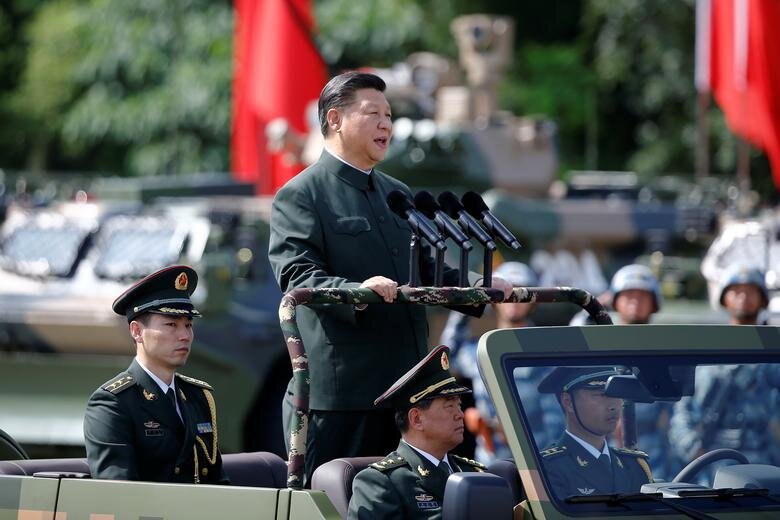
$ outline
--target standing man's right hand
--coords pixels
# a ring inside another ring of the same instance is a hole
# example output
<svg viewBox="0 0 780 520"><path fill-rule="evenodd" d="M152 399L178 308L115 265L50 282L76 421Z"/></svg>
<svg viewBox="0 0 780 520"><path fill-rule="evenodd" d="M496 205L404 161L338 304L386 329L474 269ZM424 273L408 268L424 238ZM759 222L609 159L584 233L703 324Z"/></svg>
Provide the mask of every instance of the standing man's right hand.
<svg viewBox="0 0 780 520"><path fill-rule="evenodd" d="M360 288L369 288L383 298L385 302L392 303L396 298L398 283L383 276L375 276L366 280L361 284Z"/></svg>

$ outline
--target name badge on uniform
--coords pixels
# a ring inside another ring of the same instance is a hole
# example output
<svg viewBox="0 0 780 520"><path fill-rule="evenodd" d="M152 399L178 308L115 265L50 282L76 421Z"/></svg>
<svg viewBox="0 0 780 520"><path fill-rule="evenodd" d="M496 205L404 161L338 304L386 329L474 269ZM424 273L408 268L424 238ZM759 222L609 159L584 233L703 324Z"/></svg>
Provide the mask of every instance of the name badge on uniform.
<svg viewBox="0 0 780 520"><path fill-rule="evenodd" d="M164 433L162 429L146 429L144 434L148 437L164 436Z"/></svg>
<svg viewBox="0 0 780 520"><path fill-rule="evenodd" d="M416 501L418 509L434 509L440 507L438 503L435 501L433 496L425 494L421 494L414 497Z"/></svg>
<svg viewBox="0 0 780 520"><path fill-rule="evenodd" d="M205 423L198 423L197 426L198 433L213 433L213 428L212 423L208 422L203 422Z"/></svg>

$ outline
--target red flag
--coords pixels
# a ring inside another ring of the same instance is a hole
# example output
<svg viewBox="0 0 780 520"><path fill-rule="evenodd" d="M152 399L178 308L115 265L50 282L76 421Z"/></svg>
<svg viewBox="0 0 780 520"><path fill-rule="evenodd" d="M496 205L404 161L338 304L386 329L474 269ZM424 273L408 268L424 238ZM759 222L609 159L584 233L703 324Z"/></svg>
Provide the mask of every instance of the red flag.
<svg viewBox="0 0 780 520"><path fill-rule="evenodd" d="M303 114L307 103L317 99L326 79L325 65L312 39L313 19L309 0L235 0L236 21L235 52L235 70L233 84L233 114L231 144L231 169L236 179L257 182L257 193L272 194L304 167L300 164L288 164L283 154L270 154L266 147L265 126L271 120L278 117L286 118L292 128L302 133L309 132Z"/></svg>
<svg viewBox="0 0 780 520"><path fill-rule="evenodd" d="M710 38L711 44L709 82L717 102L723 110L731 130L765 151L769 158L776 187L780 187L780 40L773 33L780 24L780 0L711 0Z"/></svg>

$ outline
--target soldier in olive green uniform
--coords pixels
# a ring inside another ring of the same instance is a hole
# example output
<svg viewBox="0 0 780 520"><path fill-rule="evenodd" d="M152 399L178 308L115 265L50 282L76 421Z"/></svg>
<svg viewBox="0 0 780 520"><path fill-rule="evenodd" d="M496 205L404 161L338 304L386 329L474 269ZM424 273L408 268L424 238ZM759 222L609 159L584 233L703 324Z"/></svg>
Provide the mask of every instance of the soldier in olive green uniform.
<svg viewBox="0 0 780 520"><path fill-rule="evenodd" d="M393 189L409 194L409 187L373 167L384 158L392 133L391 109L384 95L385 83L372 74L350 72L334 77L321 92L319 103L319 116L326 147L319 160L288 182L276 195L271 209L269 259L282 292L298 288L370 288L388 302L394 301L398 282L409 280L410 226L388 209L386 198ZM427 353L428 323L423 305L370 305L361 309L351 305L299 306L296 318L309 358L311 388L306 460L307 480L318 465L338 457L366 456L389 452L398 442L391 409L372 407L371 400ZM423 285L433 285L434 263L426 247L421 253L420 277ZM285 441L289 442L292 405L289 387L283 410ZM443 285L458 286L458 270L445 268ZM480 316L484 307L463 307L461 311ZM493 286L509 293L510 285L494 278ZM471 275L472 285L479 277Z"/></svg>
<svg viewBox="0 0 780 520"><path fill-rule="evenodd" d="M555 393L563 409L566 420L566 429L559 441L541 452L544 472L556 497L560 499L575 495L597 495L617 493L638 493L643 484L653 481L645 452L636 450L618 449L608 446L606 436L614 432L622 403L620 399L605 396L604 391L608 378L619 373L611 367L557 367L538 385L539 393Z"/></svg>
<svg viewBox="0 0 780 520"><path fill-rule="evenodd" d="M171 266L150 275L123 293L113 304L113 311L128 318L130 332L136 344L136 356L129 368L104 384L93 393L87 405L84 426L85 441L88 461L93 478L191 483L228 483L222 468L221 455L217 447L218 437L216 410L212 389L207 383L176 373L177 368L184 365L190 352L193 337L192 318L200 316L189 299L197 284L197 274L189 266Z"/></svg>
<svg viewBox="0 0 780 520"><path fill-rule="evenodd" d="M359 473L353 483L353 493L348 512L348 519L419 518L432 519L442 517L442 504L447 478L451 473L460 471L481 472L486 467L475 461L447 453L462 442L464 426L459 394L471 393L469 389L458 384L449 371L449 349L442 345L432 351L377 399L374 403L390 402L395 409L395 419L402 437L397 449L385 458Z"/></svg>

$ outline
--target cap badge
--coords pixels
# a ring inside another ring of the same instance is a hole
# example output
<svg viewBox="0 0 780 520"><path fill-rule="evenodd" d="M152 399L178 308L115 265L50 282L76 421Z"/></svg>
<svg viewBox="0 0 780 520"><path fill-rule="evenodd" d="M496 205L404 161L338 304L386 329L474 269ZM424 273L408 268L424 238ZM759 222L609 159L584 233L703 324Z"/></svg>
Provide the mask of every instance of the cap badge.
<svg viewBox="0 0 780 520"><path fill-rule="evenodd" d="M153 401L156 399L156 395L154 393L147 391L149 390L144 389L143 392L144 398L149 401Z"/></svg>
<svg viewBox="0 0 780 520"><path fill-rule="evenodd" d="M186 273L182 272L176 277L174 285L175 289L183 291L187 289L188 285L188 278Z"/></svg>
<svg viewBox="0 0 780 520"><path fill-rule="evenodd" d="M441 356L441 365L443 370L449 370L449 366L450 368L448 357L446 352L443 352Z"/></svg>

